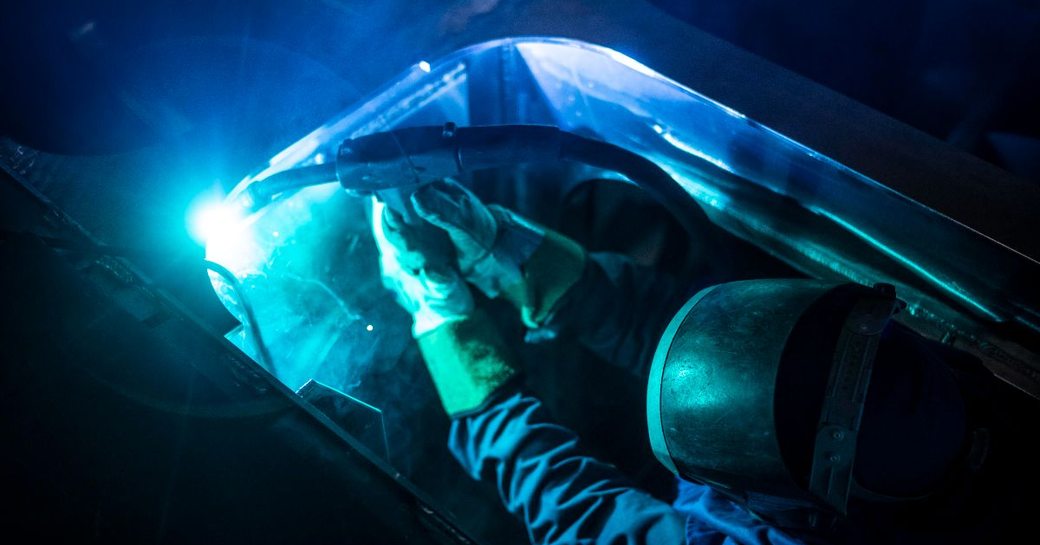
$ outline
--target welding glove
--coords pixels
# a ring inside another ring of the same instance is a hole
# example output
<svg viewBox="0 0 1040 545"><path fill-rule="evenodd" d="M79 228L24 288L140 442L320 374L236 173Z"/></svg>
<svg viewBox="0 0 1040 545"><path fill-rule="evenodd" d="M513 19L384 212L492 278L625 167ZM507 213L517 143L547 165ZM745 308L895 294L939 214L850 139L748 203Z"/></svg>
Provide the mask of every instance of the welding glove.
<svg viewBox="0 0 1040 545"><path fill-rule="evenodd" d="M450 417L458 417L480 409L495 392L509 382L516 374L515 360L487 315L475 306L469 288L454 267L454 255L442 253L435 237L444 233L429 225L406 225L399 216L374 199L373 204L373 233L380 255L380 263L384 285L395 293L399 304L413 316L413 333L444 407Z"/></svg>
<svg viewBox="0 0 1040 545"><path fill-rule="evenodd" d="M432 229L406 225L399 215L375 200L373 206L373 234L379 251L383 284L395 294L398 302L413 318L413 334L416 338L449 322L462 320L474 311L474 302L468 287L453 267L450 256L442 252L431 251L435 233Z"/></svg>
<svg viewBox="0 0 1040 545"><path fill-rule="evenodd" d="M586 257L582 247L567 237L539 226L500 206L483 204L473 193L453 180L444 180L427 186L414 193L411 199L418 216L447 232L456 250L459 269L463 277L491 298L502 297L513 303L520 310L525 326L539 328L551 314L555 306L581 277Z"/></svg>

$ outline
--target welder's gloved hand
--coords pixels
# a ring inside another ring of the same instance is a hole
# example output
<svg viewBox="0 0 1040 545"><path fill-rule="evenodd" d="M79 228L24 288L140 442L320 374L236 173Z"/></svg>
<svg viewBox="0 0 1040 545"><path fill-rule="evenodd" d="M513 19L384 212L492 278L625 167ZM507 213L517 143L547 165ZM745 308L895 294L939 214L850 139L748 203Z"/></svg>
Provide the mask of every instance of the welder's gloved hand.
<svg viewBox="0 0 1040 545"><path fill-rule="evenodd" d="M451 179L424 186L412 196L412 203L419 216L447 232L457 252L459 269L465 279L475 285L488 297L504 297L520 309L524 323L533 329L541 326L567 291L581 276L585 261L585 252L576 242L564 236L536 225L505 208L495 205L485 205L470 191Z"/></svg>
<svg viewBox="0 0 1040 545"><path fill-rule="evenodd" d="M373 234L380 253L380 263L384 284L396 294L399 303L413 316L413 332L444 407L451 418L462 416L482 408L494 393L509 383L516 374L514 359L489 318L475 306L469 288L453 267L455 256L442 250L436 239L444 233L431 225L407 225L394 213L377 201L373 201Z"/></svg>
<svg viewBox="0 0 1040 545"><path fill-rule="evenodd" d="M379 251L383 284L396 294L398 303L413 316L413 334L416 338L446 323L461 320L473 313L474 305L473 299L468 287L452 266L452 256L446 252L431 251L435 246L432 242L438 233L432 226L413 226L405 224L398 215L377 201L373 201L373 234Z"/></svg>

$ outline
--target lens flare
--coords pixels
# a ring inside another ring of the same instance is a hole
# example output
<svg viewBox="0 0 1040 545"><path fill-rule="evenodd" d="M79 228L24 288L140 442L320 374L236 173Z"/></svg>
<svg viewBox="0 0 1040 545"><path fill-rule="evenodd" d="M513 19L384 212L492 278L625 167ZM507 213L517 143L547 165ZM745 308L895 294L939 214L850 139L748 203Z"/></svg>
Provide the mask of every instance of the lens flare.
<svg viewBox="0 0 1040 545"><path fill-rule="evenodd" d="M229 233L239 226L244 217L241 208L219 200L214 200L201 203L190 213L189 222L189 231L193 238L200 244L204 244L224 234Z"/></svg>

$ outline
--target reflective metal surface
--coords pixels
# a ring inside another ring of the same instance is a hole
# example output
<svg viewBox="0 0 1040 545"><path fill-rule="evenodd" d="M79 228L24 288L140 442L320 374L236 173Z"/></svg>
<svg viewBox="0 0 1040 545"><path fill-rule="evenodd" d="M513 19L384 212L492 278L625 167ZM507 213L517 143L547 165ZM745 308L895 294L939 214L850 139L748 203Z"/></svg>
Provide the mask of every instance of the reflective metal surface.
<svg viewBox="0 0 1040 545"><path fill-rule="evenodd" d="M910 306L901 319L930 337L955 339L957 345L987 357L992 368L1023 388L1036 390L1036 356L994 333L993 323L1010 323L1035 334L1040 299L1027 280L1040 276L1038 264L719 104L616 52L573 40L524 38L484 43L439 60L412 67L378 93L287 148L260 171L240 183L231 199L252 181L288 168L329 161L341 140L395 127L453 122L464 127L474 114L504 122L552 124L624 147L654 160L700 203L715 222L816 278L864 283L891 282ZM361 393L367 372L393 365L409 344L407 319L380 287L363 203L331 185L310 188L279 200L243 220L238 228L210 241L206 256L236 272L253 303L274 361L274 372L292 388L313 377L380 407L385 401ZM217 277L213 280L227 307L236 311L235 296ZM248 351L251 346L241 329L231 334Z"/></svg>
<svg viewBox="0 0 1040 545"><path fill-rule="evenodd" d="M794 497L804 496L796 484L796 476L791 475L782 453L773 404L778 374L787 339L807 307L833 286L815 281L787 280L772 282L749 281L724 284L702 290L680 310L664 334L655 355L648 386L648 419L651 443L658 458L679 475L743 493L749 491Z"/></svg>

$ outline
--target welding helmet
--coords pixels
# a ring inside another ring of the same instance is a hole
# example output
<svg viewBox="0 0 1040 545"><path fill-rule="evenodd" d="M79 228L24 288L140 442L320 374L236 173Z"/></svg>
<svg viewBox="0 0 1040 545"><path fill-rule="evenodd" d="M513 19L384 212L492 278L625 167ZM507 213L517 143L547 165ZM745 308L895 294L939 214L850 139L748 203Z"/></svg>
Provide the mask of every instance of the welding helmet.
<svg viewBox="0 0 1040 545"><path fill-rule="evenodd" d="M648 420L651 445L660 462L683 479L706 484L760 514L773 506L788 512L813 510L839 516L845 514L850 498L890 501L919 498L935 486L964 444L964 410L955 380L937 363L906 347L915 345L908 329L889 322L900 306L890 285L872 287L797 279L741 281L717 285L700 291L679 310L662 336L653 360L648 389ZM892 338L881 359L877 357L883 336Z"/></svg>

